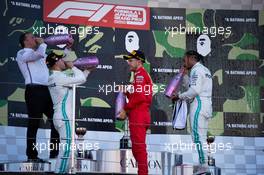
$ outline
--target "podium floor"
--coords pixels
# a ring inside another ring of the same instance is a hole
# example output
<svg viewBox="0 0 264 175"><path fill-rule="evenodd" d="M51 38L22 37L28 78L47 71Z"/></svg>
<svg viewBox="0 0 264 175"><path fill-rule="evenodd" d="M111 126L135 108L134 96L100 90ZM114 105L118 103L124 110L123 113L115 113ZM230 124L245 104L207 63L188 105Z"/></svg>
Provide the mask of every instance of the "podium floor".
<svg viewBox="0 0 264 175"><path fill-rule="evenodd" d="M137 164L133 156L131 149L122 149L120 150L98 150L93 152L92 160L81 158L76 159L76 174L89 175L94 175L98 174L103 175L137 175ZM149 175L191 175L195 172L197 167L193 165L187 164L182 164L182 155L175 154L168 152L148 152L148 163ZM44 163L20 162L10 162L0 163L0 174L54 174L56 159L50 159L49 162ZM210 174L217 175L221 174L220 169L216 167L211 167Z"/></svg>
<svg viewBox="0 0 264 175"><path fill-rule="evenodd" d="M41 175L50 174L54 174L54 172L30 172L32 173L28 172L0 172L1 174L5 174L7 175L11 174L16 175L14 174L25 175L36 175L34 174ZM121 173L104 173L96 172L93 172L89 173L76 173L76 175L98 175L96 174L101 175L124 175ZM134 174L125 174L128 175L136 175Z"/></svg>

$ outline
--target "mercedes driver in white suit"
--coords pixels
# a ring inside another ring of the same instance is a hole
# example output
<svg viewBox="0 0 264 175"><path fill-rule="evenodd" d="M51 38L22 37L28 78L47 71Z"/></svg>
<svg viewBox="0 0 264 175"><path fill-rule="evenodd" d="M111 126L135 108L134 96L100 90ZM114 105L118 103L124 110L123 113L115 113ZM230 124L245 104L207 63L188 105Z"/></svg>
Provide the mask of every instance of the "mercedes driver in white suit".
<svg viewBox="0 0 264 175"><path fill-rule="evenodd" d="M49 89L53 103L54 113L53 121L56 128L60 135L60 149L58 157L56 162L55 173L68 173L70 166L71 151L72 145L71 147L72 140L71 136L72 130L71 124L73 110L72 105L73 105L72 94L73 96L72 85L75 84L81 84L86 82L87 75L91 72L88 70L82 71L75 67L74 67L72 62L66 62L62 60L63 55L55 54L57 53L53 52L46 57L46 63L50 70L49 83ZM66 69L72 69L72 74L65 72Z"/></svg>
<svg viewBox="0 0 264 175"><path fill-rule="evenodd" d="M206 141L207 137L208 125L208 121L212 116L212 78L211 73L207 67L200 63L204 57L197 52L192 50L185 53L184 62L184 68L190 71L189 83L189 87L187 91L180 93L173 97L174 100L180 99L190 101L190 106L189 111L191 131L192 138L198 152L199 158L199 162L200 166L196 174L200 174L206 172L208 167L207 166L207 143Z"/></svg>

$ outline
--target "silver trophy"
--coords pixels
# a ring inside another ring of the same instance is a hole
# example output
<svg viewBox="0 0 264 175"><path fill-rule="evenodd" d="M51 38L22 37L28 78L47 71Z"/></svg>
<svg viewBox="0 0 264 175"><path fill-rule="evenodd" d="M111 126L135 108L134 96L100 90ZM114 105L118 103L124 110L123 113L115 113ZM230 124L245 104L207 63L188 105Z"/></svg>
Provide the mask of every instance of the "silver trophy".
<svg viewBox="0 0 264 175"><path fill-rule="evenodd" d="M128 126L128 119L126 119L125 122L124 134L123 136L120 140L120 149L131 149L132 147L132 146L129 133Z"/></svg>
<svg viewBox="0 0 264 175"><path fill-rule="evenodd" d="M86 133L87 129L84 127L77 127L76 129L76 133L78 137L78 140L84 140L83 137Z"/></svg>
<svg viewBox="0 0 264 175"><path fill-rule="evenodd" d="M131 143L130 137L129 135L128 124L128 120L127 117L124 121L124 134L122 138L120 140L120 149L130 149L132 148ZM123 110L126 102L126 97L124 93L123 92L119 92L116 99L115 108L115 114L116 120L122 120L124 119L120 119L120 111Z"/></svg>
<svg viewBox="0 0 264 175"><path fill-rule="evenodd" d="M215 160L212 156L211 149L211 145L215 140L215 136L207 136L208 151L208 165L211 166L215 166Z"/></svg>
<svg viewBox="0 0 264 175"><path fill-rule="evenodd" d="M87 129L84 127L77 127L75 133L76 131L76 133L78 137L78 141L77 156L79 160L80 158L83 159L85 158L84 141L84 138L83 138L86 133Z"/></svg>
<svg viewBox="0 0 264 175"><path fill-rule="evenodd" d="M83 137L86 133L87 129L84 127L80 127L76 128L76 133L78 137L78 142L77 157L79 159L88 159L93 160L93 158L91 150L85 150L84 143L84 139Z"/></svg>

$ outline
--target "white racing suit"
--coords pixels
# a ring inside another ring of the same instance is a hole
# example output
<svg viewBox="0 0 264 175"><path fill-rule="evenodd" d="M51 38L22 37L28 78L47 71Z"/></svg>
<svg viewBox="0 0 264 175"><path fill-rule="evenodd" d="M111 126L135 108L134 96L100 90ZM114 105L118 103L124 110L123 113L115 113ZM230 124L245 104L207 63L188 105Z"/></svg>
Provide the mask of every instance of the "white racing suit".
<svg viewBox="0 0 264 175"><path fill-rule="evenodd" d="M49 89L53 103L54 113L53 121L56 128L60 135L59 155L56 162L55 173L68 173L70 165L71 149L71 141L72 143L71 136L72 128L71 124L72 116L72 101L73 103L72 94L73 96L71 86L74 84L81 84L85 82L88 75L90 71L85 71L83 72L77 68L73 66L72 71L74 73L70 74L62 71L54 71L54 70L50 72L49 81Z"/></svg>
<svg viewBox="0 0 264 175"><path fill-rule="evenodd" d="M199 158L199 163L202 165L207 163L207 142L206 142L208 126L208 120L212 115L212 102L211 98L212 94L212 77L210 71L204 66L198 62L192 68L190 74L189 82L189 86L188 90L180 94L179 93L179 98L185 100L190 101L190 108L189 112L192 139L196 146L198 152Z"/></svg>

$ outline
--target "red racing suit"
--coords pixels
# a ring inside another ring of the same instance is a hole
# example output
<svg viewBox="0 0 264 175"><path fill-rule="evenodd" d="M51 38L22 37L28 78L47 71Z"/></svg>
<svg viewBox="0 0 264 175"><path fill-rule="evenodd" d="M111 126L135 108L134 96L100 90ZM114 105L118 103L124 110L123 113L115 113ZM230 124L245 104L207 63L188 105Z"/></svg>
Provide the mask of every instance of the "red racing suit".
<svg viewBox="0 0 264 175"><path fill-rule="evenodd" d="M147 175L148 173L147 153L146 148L146 132L149 126L151 120L150 117L150 113L149 109L152 101L152 88L153 84L150 76L142 66L134 73L134 80L132 84L132 93L126 93L129 102L125 105L124 110L128 112L129 120L130 137L132 144L132 152L138 164L138 175Z"/></svg>

